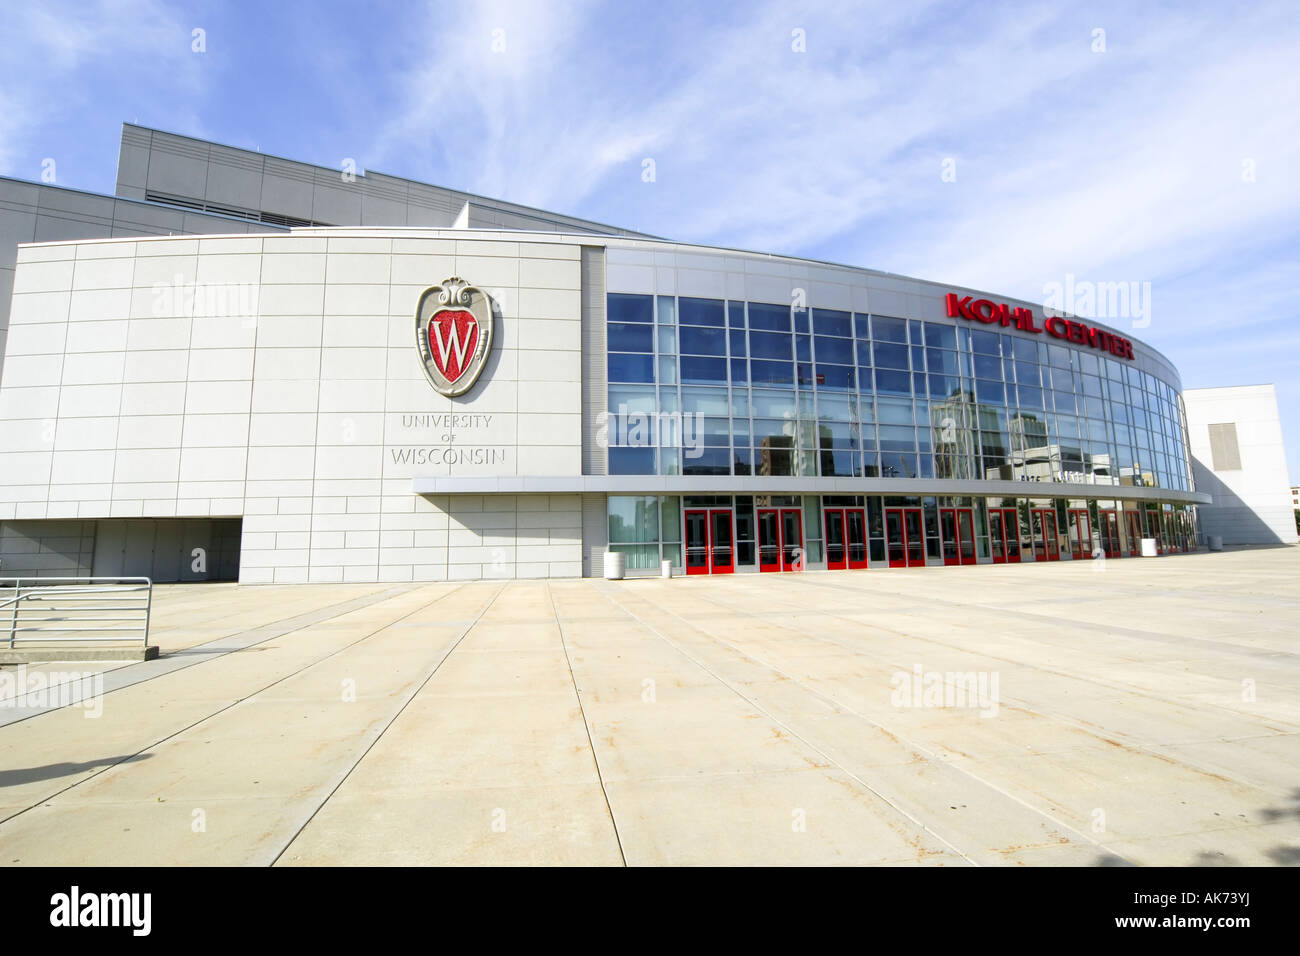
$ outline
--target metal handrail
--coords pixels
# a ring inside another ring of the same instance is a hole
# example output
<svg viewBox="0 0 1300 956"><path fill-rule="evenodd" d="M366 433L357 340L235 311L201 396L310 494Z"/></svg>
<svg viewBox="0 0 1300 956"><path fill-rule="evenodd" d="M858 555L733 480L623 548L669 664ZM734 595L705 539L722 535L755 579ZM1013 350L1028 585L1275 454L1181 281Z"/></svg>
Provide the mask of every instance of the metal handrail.
<svg viewBox="0 0 1300 956"><path fill-rule="evenodd" d="M13 649L18 642L45 643L73 641L80 642L123 642L128 634L139 634L144 646L148 646L152 599L152 580L147 577L54 577L0 578L0 613L9 610L9 648Z"/></svg>

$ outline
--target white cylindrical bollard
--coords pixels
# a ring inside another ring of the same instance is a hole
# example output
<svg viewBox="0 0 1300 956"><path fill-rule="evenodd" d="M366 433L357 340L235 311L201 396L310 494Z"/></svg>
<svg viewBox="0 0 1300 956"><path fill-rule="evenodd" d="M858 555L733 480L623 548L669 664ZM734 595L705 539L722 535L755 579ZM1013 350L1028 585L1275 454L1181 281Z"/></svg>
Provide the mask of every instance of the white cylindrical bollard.
<svg viewBox="0 0 1300 956"><path fill-rule="evenodd" d="M672 577L672 560L663 560L661 563L661 577L666 579Z"/></svg>
<svg viewBox="0 0 1300 956"><path fill-rule="evenodd" d="M1207 543L1209 551L1223 551L1223 541L1222 536L1214 535L1209 535Z"/></svg>
<svg viewBox="0 0 1300 956"><path fill-rule="evenodd" d="M1157 551L1156 538L1141 538L1141 550L1140 552L1142 557L1157 557Z"/></svg>
<svg viewBox="0 0 1300 956"><path fill-rule="evenodd" d="M610 580L619 580L624 579L626 563L626 555L622 552L607 551L604 557L604 578Z"/></svg>

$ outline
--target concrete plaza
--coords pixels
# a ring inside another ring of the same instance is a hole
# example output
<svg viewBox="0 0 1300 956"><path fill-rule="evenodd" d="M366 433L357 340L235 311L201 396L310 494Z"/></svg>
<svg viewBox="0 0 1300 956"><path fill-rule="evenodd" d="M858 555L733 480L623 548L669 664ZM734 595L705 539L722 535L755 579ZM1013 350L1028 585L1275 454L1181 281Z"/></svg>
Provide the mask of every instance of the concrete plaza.
<svg viewBox="0 0 1300 956"><path fill-rule="evenodd" d="M153 634L163 656L146 663L29 666L25 676L75 670L101 673L105 693L93 708L0 700L0 862L6 865L633 864L1222 865L1300 864L1300 549L1281 548L1096 562L625 581L580 580L313 586L170 585L156 588ZM979 683L975 700L952 694L968 677Z"/></svg>

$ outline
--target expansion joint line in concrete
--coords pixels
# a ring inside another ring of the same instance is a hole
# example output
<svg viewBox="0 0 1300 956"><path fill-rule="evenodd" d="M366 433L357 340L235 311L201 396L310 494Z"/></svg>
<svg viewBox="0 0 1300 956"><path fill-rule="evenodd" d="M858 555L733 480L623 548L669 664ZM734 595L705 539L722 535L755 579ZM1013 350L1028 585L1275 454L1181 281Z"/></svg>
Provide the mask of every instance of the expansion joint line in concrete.
<svg viewBox="0 0 1300 956"><path fill-rule="evenodd" d="M98 776L124 763L131 762L143 754L187 732L282 683L368 640L389 627L430 606L426 604L390 623L376 629L322 657L313 660L242 697L158 739L136 751L102 767L89 774L70 783L0 820L0 826L38 806L88 782ZM464 585L435 598L432 604L460 591ZM347 613L360 608L350 608L339 613Z"/></svg>
<svg viewBox="0 0 1300 956"><path fill-rule="evenodd" d="M627 859L621 840L621 836L608 794L603 774L593 739L590 721L586 713L574 671L572 656L569 650L562 621L555 600L554 593L547 582L547 591L570 675L575 697L582 717L590 751L609 817L624 866L627 866Z"/></svg>
<svg viewBox="0 0 1300 956"><path fill-rule="evenodd" d="M389 719L378 728L370 732L357 757L337 775L333 784L325 795L310 810L303 821L269 862L268 866L274 866L324 806L343 785L382 737L429 682L445 662L506 589L509 584L502 584L475 616L465 623L458 635L450 642L443 653L400 703ZM385 627L395 626L408 617L425 610L431 605L424 605ZM435 603L448 595L443 595L430 604ZM463 586L450 593L457 593Z"/></svg>
<svg viewBox="0 0 1300 956"><path fill-rule="evenodd" d="M295 615L163 655L152 660L131 664L104 672L104 685L101 696L217 659L231 653L248 649L309 626L327 621L346 613L372 606L415 589L417 585L399 585L380 592L339 602L322 609ZM0 716L0 728L72 705L72 701L32 709L30 713ZM61 701L64 695L56 695Z"/></svg>
<svg viewBox="0 0 1300 956"><path fill-rule="evenodd" d="M712 641L723 645L733 652L788 679L817 699L841 709L877 729L890 735L906 746L925 756L928 761L954 770L971 780L1039 815L1064 832L1068 833L1118 859L1125 859L1087 834L1002 788L991 783L963 768L941 759L938 754L904 736L879 724L845 704L811 687L802 679L738 647L734 643L702 630L665 606L662 611L671 615L687 627ZM915 816L876 790L822 749L805 740L755 701L717 675L713 675L800 740L825 757L889 805L969 861L975 863L964 853L920 822ZM607 597L690 659L696 659L607 593ZM706 597L707 602L730 612L754 616ZM705 665L699 664L707 673L714 674ZM787 630L795 630L789 626L777 624ZM802 637L808 637L804 632L796 631Z"/></svg>

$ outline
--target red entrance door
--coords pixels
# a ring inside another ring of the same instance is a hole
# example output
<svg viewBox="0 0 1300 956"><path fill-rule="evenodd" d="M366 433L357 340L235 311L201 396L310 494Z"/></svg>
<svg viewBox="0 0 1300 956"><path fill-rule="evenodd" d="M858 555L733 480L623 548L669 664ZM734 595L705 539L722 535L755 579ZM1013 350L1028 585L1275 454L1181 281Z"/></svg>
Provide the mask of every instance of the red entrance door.
<svg viewBox="0 0 1300 956"><path fill-rule="evenodd" d="M1030 509L1034 556L1036 561L1058 561L1060 557L1056 515L1054 509Z"/></svg>
<svg viewBox="0 0 1300 956"><path fill-rule="evenodd" d="M993 563L1020 562L1019 527L1017 512L1014 508L989 509L990 541Z"/></svg>
<svg viewBox="0 0 1300 956"><path fill-rule="evenodd" d="M973 530L973 509L965 508L939 508L942 554L945 565L974 564L977 560L975 550Z"/></svg>
<svg viewBox="0 0 1300 956"><path fill-rule="evenodd" d="M885 512L886 528L886 544L889 567L901 567L924 566L925 562L924 538L921 508L886 508Z"/></svg>
<svg viewBox="0 0 1300 956"><path fill-rule="evenodd" d="M732 509L694 509L685 511L686 551L686 574L729 573L734 572L734 534Z"/></svg>
<svg viewBox="0 0 1300 956"><path fill-rule="evenodd" d="M797 571L803 569L802 530L801 511L797 508L761 508L757 510L758 522L759 567L761 572Z"/></svg>
<svg viewBox="0 0 1300 956"><path fill-rule="evenodd" d="M827 566L830 570L859 569L867 567L867 554L865 510L860 508L825 508L824 513L826 540Z"/></svg>
<svg viewBox="0 0 1300 956"><path fill-rule="evenodd" d="M1089 514L1086 509L1070 509L1068 513L1070 540L1073 559L1092 558L1093 554L1092 534Z"/></svg>
<svg viewBox="0 0 1300 956"><path fill-rule="evenodd" d="M1132 511L1124 511L1128 543L1129 556L1137 558L1140 554L1140 541L1141 537L1139 513Z"/></svg>
<svg viewBox="0 0 1300 956"><path fill-rule="evenodd" d="M1120 556L1120 544L1117 514L1113 511L1104 510L1099 512L1101 526L1100 530L1104 555L1108 558L1115 558Z"/></svg>

